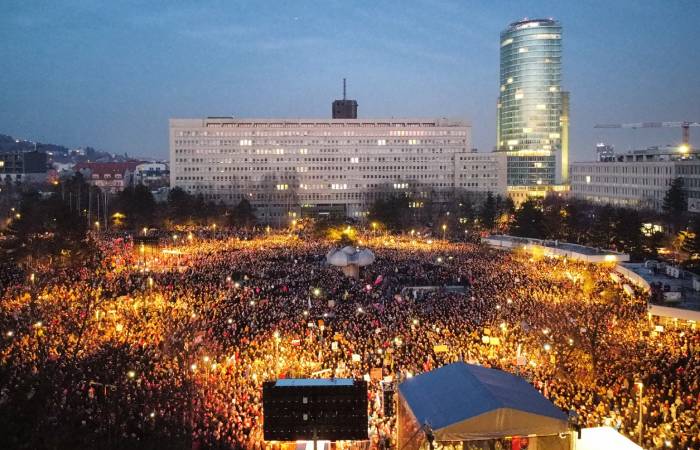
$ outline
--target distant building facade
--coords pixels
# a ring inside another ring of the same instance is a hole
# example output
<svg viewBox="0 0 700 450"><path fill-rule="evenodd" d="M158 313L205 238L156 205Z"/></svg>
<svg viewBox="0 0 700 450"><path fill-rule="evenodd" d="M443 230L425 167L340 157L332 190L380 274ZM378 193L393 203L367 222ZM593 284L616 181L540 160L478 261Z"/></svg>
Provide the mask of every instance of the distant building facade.
<svg viewBox="0 0 700 450"><path fill-rule="evenodd" d="M500 93L497 106L497 151L507 154L507 183L510 191L529 192L535 195L542 195L556 185L568 183L568 158L569 94L561 91L562 69L562 28L559 22L552 19L526 19L512 23L501 33L500 50Z"/></svg>
<svg viewBox="0 0 700 450"><path fill-rule="evenodd" d="M270 119L209 118L205 119L170 119L170 187L180 187L193 194L201 194L208 199L236 205L244 197L256 206L260 220L270 223L283 223L296 216L335 214L358 218L364 217L374 199L394 195L406 195L420 204L422 199L444 202L459 190L505 193L505 178L499 170L499 154L471 153L471 127L466 122L443 119Z"/></svg>
<svg viewBox="0 0 700 450"><path fill-rule="evenodd" d="M169 171L168 164L161 162L143 162L135 167L134 176L135 183L144 185L155 188L169 185Z"/></svg>
<svg viewBox="0 0 700 450"><path fill-rule="evenodd" d="M136 168L141 164L141 161L127 161L125 162L87 162L79 163L74 166L74 171L82 174L86 182L98 187L104 191L113 194L121 191L126 187L136 182L135 177Z"/></svg>
<svg viewBox="0 0 700 450"><path fill-rule="evenodd" d="M663 200L672 180L681 177L688 201L688 209L696 212L700 211L700 154L681 154L675 149L651 149L616 155L603 161L577 162L571 164L571 196L595 202L637 208L646 208L661 211Z"/></svg>
<svg viewBox="0 0 700 450"><path fill-rule="evenodd" d="M39 151L12 151L0 153L0 183L11 182L42 182L46 181L48 169L47 162L47 153Z"/></svg>

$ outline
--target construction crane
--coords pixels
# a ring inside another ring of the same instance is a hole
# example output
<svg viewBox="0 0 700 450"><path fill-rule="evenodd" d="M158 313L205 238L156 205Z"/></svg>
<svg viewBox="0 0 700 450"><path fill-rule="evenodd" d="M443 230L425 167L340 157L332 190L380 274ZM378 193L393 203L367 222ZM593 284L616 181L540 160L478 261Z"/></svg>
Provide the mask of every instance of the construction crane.
<svg viewBox="0 0 700 450"><path fill-rule="evenodd" d="M682 142L679 148L683 151L686 152L690 150L690 133L689 131L690 127L700 127L700 122L695 122L684 121L680 122L644 122L620 124L598 124L593 127L596 128L617 129L622 128L628 129L653 128L682 128Z"/></svg>

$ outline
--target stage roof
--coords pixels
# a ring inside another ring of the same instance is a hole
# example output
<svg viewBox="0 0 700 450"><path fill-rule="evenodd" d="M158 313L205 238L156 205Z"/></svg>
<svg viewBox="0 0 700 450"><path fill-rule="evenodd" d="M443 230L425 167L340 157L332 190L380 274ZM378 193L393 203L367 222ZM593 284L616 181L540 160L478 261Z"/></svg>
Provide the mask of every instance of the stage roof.
<svg viewBox="0 0 700 450"><path fill-rule="evenodd" d="M406 380L398 386L400 394L419 425L429 424L438 441L489 439L508 436L549 435L567 431L567 416L523 379L503 371L457 362Z"/></svg>

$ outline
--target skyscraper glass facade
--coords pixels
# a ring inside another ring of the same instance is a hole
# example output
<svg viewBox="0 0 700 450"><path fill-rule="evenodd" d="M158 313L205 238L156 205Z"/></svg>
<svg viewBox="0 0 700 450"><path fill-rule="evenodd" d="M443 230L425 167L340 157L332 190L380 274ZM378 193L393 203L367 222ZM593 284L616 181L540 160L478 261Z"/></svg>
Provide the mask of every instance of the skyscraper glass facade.
<svg viewBox="0 0 700 450"><path fill-rule="evenodd" d="M501 33L500 52L500 94L498 102L497 130L498 136L497 150L507 152L507 182L509 186L545 186L559 184L566 181L568 170L564 167L568 162L568 128L568 105L568 94L561 91L561 47L562 29L560 23L551 19L534 19L515 22Z"/></svg>

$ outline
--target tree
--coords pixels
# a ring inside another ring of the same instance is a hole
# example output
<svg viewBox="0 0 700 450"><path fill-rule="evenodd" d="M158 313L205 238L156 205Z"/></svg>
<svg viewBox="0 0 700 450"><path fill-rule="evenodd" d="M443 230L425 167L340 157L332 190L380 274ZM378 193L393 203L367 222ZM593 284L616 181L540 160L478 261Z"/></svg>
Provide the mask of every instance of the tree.
<svg viewBox="0 0 700 450"><path fill-rule="evenodd" d="M407 197L403 196L393 196L387 199L380 198L375 201L370 208L368 218L370 222L378 222L382 224L387 228L394 231L398 231L404 229L409 223L409 201Z"/></svg>
<svg viewBox="0 0 700 450"><path fill-rule="evenodd" d="M596 209L593 217L593 221L590 232L590 244L600 248L610 248L614 241L616 226L616 220L614 208L609 205L604 205Z"/></svg>
<svg viewBox="0 0 700 450"><path fill-rule="evenodd" d="M684 232L685 236L682 246L682 250L687 253L690 260L697 260L700 256L700 216L696 215L692 216L688 229Z"/></svg>
<svg viewBox="0 0 700 450"><path fill-rule="evenodd" d="M541 239L545 237L545 233L543 219L543 214L537 202L532 199L527 199L515 213L515 222L513 227L513 231L516 236L535 238Z"/></svg>
<svg viewBox="0 0 700 450"><path fill-rule="evenodd" d="M13 259L18 262L28 255L37 258L69 253L87 248L84 242L87 225L86 214L76 208L71 208L71 203L77 203L69 195L70 201L62 201L60 195L55 193L46 198L42 198L37 192L29 190L22 194L19 207L8 229L13 238L11 252Z"/></svg>
<svg viewBox="0 0 700 450"><path fill-rule="evenodd" d="M148 188L142 184L125 189L118 194L115 201L114 210L126 216L126 223L129 228L136 229L152 224L156 209L156 203L154 197Z"/></svg>
<svg viewBox="0 0 700 450"><path fill-rule="evenodd" d="M544 199L542 203L543 223L546 237L550 239L564 239L566 235L565 230L565 219L566 211L564 202L560 197L550 196Z"/></svg>
<svg viewBox="0 0 700 450"><path fill-rule="evenodd" d="M587 202L575 199L571 199L565 207L564 228L565 240L569 242L584 244L590 243L590 233L592 226L593 214L594 208Z"/></svg>
<svg viewBox="0 0 700 450"><path fill-rule="evenodd" d="M642 222L639 212L630 208L618 208L616 212L617 217L614 224L614 242L617 249L629 254L634 259L640 258L644 254L643 245Z"/></svg>
<svg viewBox="0 0 700 450"><path fill-rule="evenodd" d="M254 209L250 203L246 198L243 198L231 212L229 219L230 224L237 227L248 228L254 226L257 220Z"/></svg>
<svg viewBox="0 0 700 450"><path fill-rule="evenodd" d="M497 213L496 202L492 193L489 191L481 207L479 216L481 224L484 228L488 230L493 230Z"/></svg>
<svg viewBox="0 0 700 450"><path fill-rule="evenodd" d="M680 225L683 221L687 208L686 195L683 186L683 179L680 177L676 177L671 182L664 198L662 208L666 219L674 232L680 228Z"/></svg>
<svg viewBox="0 0 700 450"><path fill-rule="evenodd" d="M193 196L180 187L175 187L170 190L167 203L168 207L168 215L170 219L176 222L182 222L187 220L190 218L194 201Z"/></svg>

